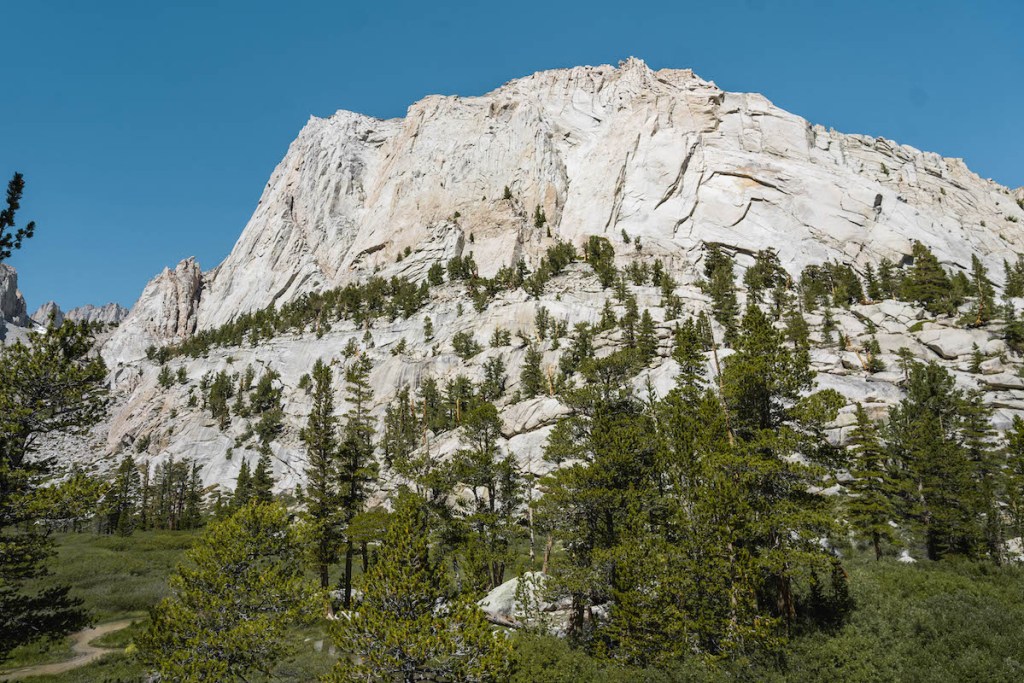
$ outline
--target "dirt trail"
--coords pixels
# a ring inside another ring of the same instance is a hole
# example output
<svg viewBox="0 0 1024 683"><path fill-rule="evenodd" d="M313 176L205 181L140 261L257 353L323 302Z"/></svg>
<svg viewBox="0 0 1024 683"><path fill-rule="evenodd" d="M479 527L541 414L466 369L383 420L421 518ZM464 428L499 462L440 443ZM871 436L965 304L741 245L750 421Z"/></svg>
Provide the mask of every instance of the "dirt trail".
<svg viewBox="0 0 1024 683"><path fill-rule="evenodd" d="M84 666L117 649L94 646L89 643L105 634L124 629L137 619L124 619L98 625L94 627L77 632L71 636L73 640L72 649L74 656L70 659L54 663L31 666L0 673L0 680L7 681L19 680L34 676L58 674Z"/></svg>

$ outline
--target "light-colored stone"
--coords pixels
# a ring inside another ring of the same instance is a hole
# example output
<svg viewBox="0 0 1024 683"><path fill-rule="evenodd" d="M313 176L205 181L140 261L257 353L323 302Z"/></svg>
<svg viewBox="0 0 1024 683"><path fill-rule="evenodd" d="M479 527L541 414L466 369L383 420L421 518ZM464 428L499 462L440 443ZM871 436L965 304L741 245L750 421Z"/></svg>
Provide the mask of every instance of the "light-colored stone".
<svg viewBox="0 0 1024 683"><path fill-rule="evenodd" d="M983 330L958 329L946 327L934 327L930 329L925 329L917 335L919 341L944 359L951 360L970 355L976 347L980 349L985 347L989 340L989 334Z"/></svg>
<svg viewBox="0 0 1024 683"><path fill-rule="evenodd" d="M0 320L8 322L21 327L27 327L30 323L29 317L27 313L25 301L21 293L18 289L18 274L14 268L4 263L0 263Z"/></svg>

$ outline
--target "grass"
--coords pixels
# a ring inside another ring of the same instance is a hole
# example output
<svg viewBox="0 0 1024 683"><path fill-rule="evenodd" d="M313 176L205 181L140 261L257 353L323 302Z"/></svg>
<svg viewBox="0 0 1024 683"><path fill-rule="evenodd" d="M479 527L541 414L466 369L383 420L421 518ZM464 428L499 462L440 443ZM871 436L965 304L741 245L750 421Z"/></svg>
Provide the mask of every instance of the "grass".
<svg viewBox="0 0 1024 683"><path fill-rule="evenodd" d="M71 585L73 594L83 599L85 605L97 622L144 614L163 597L167 594L167 578L183 554L193 543L198 536L197 532L146 531L136 533L129 537L109 536L98 536L94 534L64 534L57 536L58 553L52 566L55 575L46 582Z"/></svg>
<svg viewBox="0 0 1024 683"><path fill-rule="evenodd" d="M82 599L95 624L131 616L144 617L150 608L167 593L167 578L183 554L198 536L193 532L147 531L125 537L98 535L91 533L68 533L54 535L57 553L49 565L54 574L39 581L39 587L62 584L71 586L73 595ZM47 639L16 648L2 664L4 670L62 661L72 657L71 639ZM98 639L98 645L123 648L127 645L128 633L115 632ZM143 627L139 623L127 630L133 634ZM56 680L71 680L69 672Z"/></svg>
<svg viewBox="0 0 1024 683"><path fill-rule="evenodd" d="M531 636L519 639L519 670L512 680L517 683L566 683L579 680L613 683L697 681L718 682L786 682L873 683L880 680L916 683L959 683L963 681L1007 682L1024 680L1024 567L1004 567L954 560L903 565L890 558L879 562L859 554L845 562L855 607L844 623L830 631L816 631L793 637L784 658L761 657L709 669L696 662L682 662L672 670L630 669L593 657L555 637Z"/></svg>
<svg viewBox="0 0 1024 683"><path fill-rule="evenodd" d="M135 616L141 619L125 629L107 634L93 641L94 645L112 648L111 653L94 663L59 675L40 676L27 679L35 683L125 683L148 680L148 668L127 652L135 637L146 629L148 622L148 610L168 593L167 579L187 549L191 547L201 532L139 531L129 537L105 536L88 533L55 535L57 553L50 565L54 575L39 581L40 586L63 584L72 586L72 594L82 599L95 624ZM280 663L269 678L253 677L251 681L303 682L315 680L329 671L336 659L330 649L330 640L321 625L295 629L288 638L296 654ZM6 670L62 661L72 656L70 638L55 640L45 640L16 649L0 668ZM314 646L317 641L324 641L319 651Z"/></svg>

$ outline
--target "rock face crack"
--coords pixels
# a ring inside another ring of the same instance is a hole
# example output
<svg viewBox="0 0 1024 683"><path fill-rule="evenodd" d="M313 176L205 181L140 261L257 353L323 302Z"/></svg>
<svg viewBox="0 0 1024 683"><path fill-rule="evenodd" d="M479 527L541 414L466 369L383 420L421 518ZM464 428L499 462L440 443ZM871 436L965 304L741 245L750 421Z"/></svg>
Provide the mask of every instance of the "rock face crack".
<svg viewBox="0 0 1024 683"><path fill-rule="evenodd" d="M774 190L785 195L790 194L777 185L760 179L752 175L738 171L716 170L709 176L709 180L717 176L723 176L734 177L748 180L760 186Z"/></svg>
<svg viewBox="0 0 1024 683"><path fill-rule="evenodd" d="M655 206L655 210L676 194L680 187L698 144L700 140L695 140L690 146L684 158L679 171L676 177L663 196Z"/></svg>
<svg viewBox="0 0 1024 683"><path fill-rule="evenodd" d="M748 201L744 210L741 216L734 222L729 226L730 228L734 227L743 221L746 217L750 210L752 206L755 202L761 202L765 200L758 198L753 198Z"/></svg>

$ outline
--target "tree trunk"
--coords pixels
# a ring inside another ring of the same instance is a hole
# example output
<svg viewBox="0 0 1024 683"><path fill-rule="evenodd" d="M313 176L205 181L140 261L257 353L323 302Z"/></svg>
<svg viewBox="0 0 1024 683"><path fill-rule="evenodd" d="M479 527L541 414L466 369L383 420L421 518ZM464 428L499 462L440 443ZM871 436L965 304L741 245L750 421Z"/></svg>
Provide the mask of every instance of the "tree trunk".
<svg viewBox="0 0 1024 683"><path fill-rule="evenodd" d="M346 610L350 609L351 603L351 589L352 567L354 551L351 541L346 544L345 566L344 575L344 607Z"/></svg>

